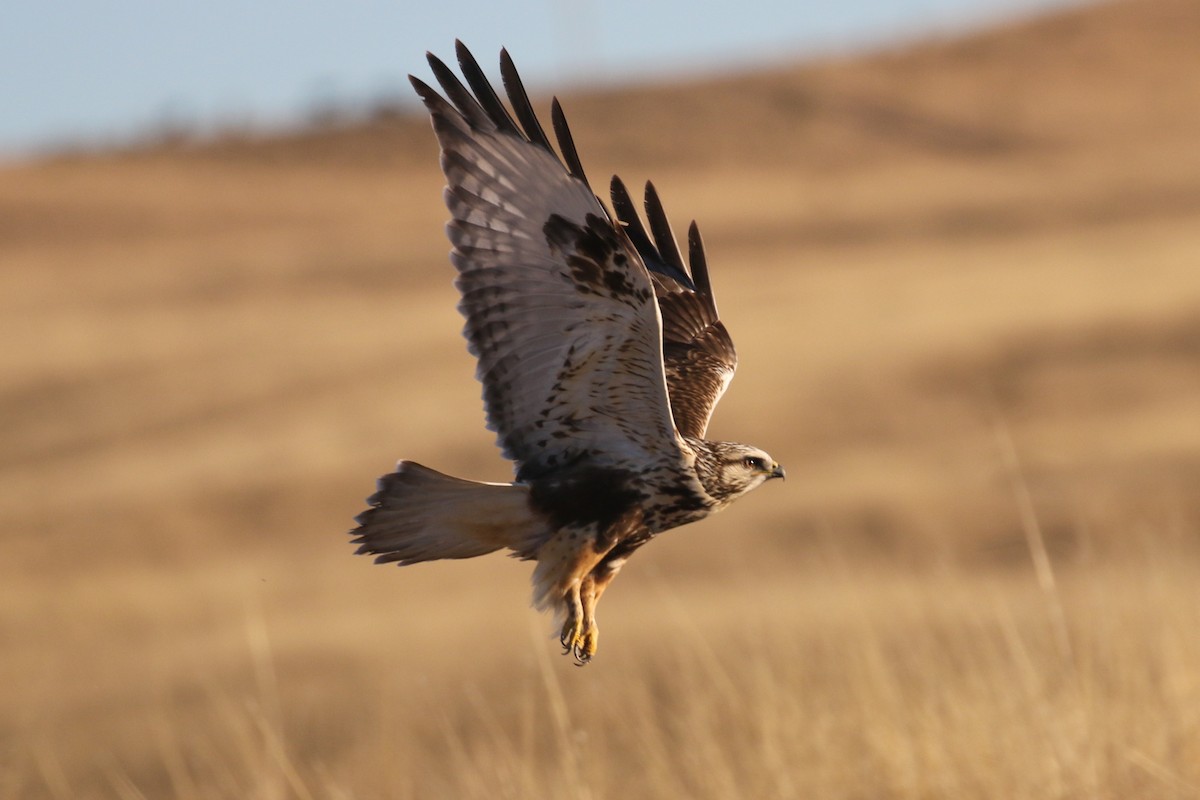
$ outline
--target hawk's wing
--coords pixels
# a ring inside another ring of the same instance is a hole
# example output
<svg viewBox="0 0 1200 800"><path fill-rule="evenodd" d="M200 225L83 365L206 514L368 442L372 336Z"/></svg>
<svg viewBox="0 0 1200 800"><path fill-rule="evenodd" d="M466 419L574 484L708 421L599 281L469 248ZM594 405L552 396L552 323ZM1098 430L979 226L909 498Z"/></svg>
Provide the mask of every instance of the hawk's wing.
<svg viewBox="0 0 1200 800"><path fill-rule="evenodd" d="M489 427L495 431L504 454L518 463L518 478L525 480L577 461L616 465L680 458L679 444L668 402L663 363L661 324L650 276L626 237L615 227L587 183L559 104L552 104L554 128L567 166L556 156L533 111L510 57L501 51L502 77L518 123L511 117L468 50L459 41L456 54L470 90L434 55L427 57L446 98L416 78L409 77L430 112L442 150L441 163L448 182L444 198L453 218L447 225L470 349L477 357Z"/></svg>
<svg viewBox="0 0 1200 800"><path fill-rule="evenodd" d="M737 363L736 352L727 330L719 318L712 292L703 245L696 223L692 221L688 234L690 267L685 265L657 193L652 184L646 183L645 208L653 238L648 234L622 181L614 176L611 186L613 207L630 240L651 272L662 320L665 369L674 421L681 434L703 438L714 408L732 379Z"/></svg>

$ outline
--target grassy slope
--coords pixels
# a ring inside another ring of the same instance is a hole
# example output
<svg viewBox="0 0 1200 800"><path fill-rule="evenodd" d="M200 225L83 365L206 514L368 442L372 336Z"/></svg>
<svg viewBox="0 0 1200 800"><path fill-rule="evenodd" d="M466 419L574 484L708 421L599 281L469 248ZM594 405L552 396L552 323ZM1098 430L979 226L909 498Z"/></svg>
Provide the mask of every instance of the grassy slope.
<svg viewBox="0 0 1200 800"><path fill-rule="evenodd" d="M789 481L642 552L603 604L601 657L582 672L552 654L544 620L525 609L528 567L498 558L394 571L351 558L341 534L377 475L400 455L483 480L507 477L485 431L449 283L434 147L423 121L394 121L265 141L81 156L7 168L0 183L0 439L0 511L7 554L0 565L0 796L100 797L465 796L1187 797L1200 786L1200 611L1196 604L1200 460L1200 105L1200 11L1188 0L1144 0L1074 12L973 38L866 58L699 83L564 98L590 173L653 178L678 218L702 220L723 310L742 352L742 368L712 433L766 445L789 469ZM1056 581L1034 567L1043 544Z"/></svg>

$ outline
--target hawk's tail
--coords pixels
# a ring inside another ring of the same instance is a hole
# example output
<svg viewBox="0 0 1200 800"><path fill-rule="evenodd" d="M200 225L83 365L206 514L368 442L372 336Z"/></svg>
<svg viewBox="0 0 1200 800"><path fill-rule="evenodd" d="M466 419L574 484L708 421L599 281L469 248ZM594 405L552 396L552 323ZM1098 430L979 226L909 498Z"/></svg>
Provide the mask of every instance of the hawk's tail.
<svg viewBox="0 0 1200 800"><path fill-rule="evenodd" d="M547 533L528 505L528 489L522 485L474 482L449 476L409 461L400 461L396 471L380 478L377 492L367 500L371 507L356 517L358 527L351 531L359 553L375 554L377 563L395 562L407 564L430 560L469 558L508 548L522 554Z"/></svg>

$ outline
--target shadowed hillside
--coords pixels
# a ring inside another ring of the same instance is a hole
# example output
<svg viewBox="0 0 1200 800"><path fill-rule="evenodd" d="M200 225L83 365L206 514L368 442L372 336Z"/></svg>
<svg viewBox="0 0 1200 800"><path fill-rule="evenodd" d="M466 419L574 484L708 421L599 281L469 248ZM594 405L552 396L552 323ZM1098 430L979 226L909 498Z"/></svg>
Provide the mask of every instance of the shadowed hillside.
<svg viewBox="0 0 1200 800"><path fill-rule="evenodd" d="M680 231L695 217L704 231L720 306L742 360L710 434L764 445L789 474L717 518L658 539L629 564L599 612L605 636L595 664L577 671L556 655L546 621L527 609L529 567L498 557L395 571L351 557L344 533L376 478L400 456L480 480L509 479L484 424L446 257L436 146L425 119L391 118L282 136L71 155L4 168L0 185L0 507L6 554L1 562L0 797L795 797L1183 797L1200 785L1200 608L1195 604L1200 525L1200 6L1191 0L1136 0L1081 9L957 40L719 79L561 96L587 170L598 189L614 171L632 185L652 177ZM494 78L494 54L476 53Z"/></svg>

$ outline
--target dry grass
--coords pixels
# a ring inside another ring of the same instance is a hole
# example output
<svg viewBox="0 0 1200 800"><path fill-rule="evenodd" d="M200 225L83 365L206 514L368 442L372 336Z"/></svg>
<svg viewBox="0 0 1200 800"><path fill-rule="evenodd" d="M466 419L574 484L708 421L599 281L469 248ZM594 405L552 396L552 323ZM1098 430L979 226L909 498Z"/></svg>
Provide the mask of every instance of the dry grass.
<svg viewBox="0 0 1200 800"><path fill-rule="evenodd" d="M393 571L351 557L342 533L377 475L400 455L483 480L507 477L485 431L448 280L433 142L421 120L277 139L73 157L7 168L0 183L0 511L5 553L0 569L0 797L96 798L717 797L1185 798L1200 795L1200 201L1199 8L1189 0L1137 0L913 51L722 81L565 99L591 173L651 174L678 218L703 221L723 310L742 352L742 369L716 420L714 435L762 443L788 467L789 482L768 487L723 516L657 540L630 565L602 606L600 657L584 671L557 657L545 621L525 608L529 567L499 557Z"/></svg>

